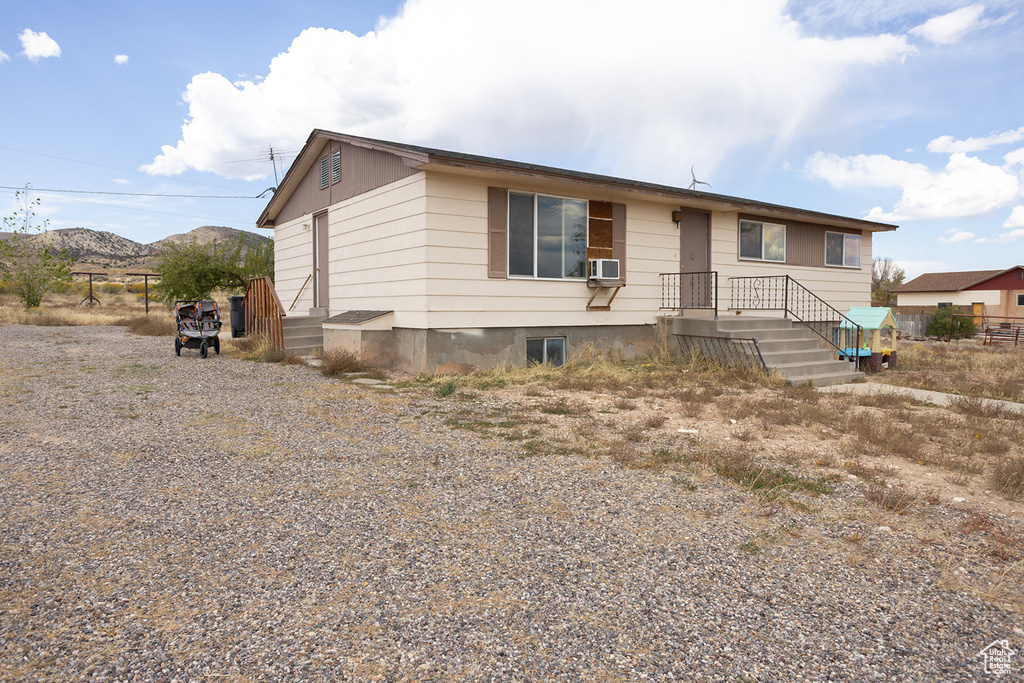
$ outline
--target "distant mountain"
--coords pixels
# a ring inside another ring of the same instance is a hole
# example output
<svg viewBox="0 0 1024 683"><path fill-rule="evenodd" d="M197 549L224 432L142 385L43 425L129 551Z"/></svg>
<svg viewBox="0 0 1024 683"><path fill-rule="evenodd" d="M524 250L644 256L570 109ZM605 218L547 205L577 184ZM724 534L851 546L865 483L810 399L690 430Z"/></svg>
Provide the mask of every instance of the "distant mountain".
<svg viewBox="0 0 1024 683"><path fill-rule="evenodd" d="M109 232L80 228L49 230L32 239L36 242L45 242L64 251L78 261L119 261L149 256L153 253L151 248Z"/></svg>
<svg viewBox="0 0 1024 683"><path fill-rule="evenodd" d="M152 261L167 244L182 244L193 240L201 244L226 242L242 236L248 245L258 244L270 239L259 234L221 226L202 226L187 233L174 235L149 244L142 244L109 232L80 228L71 228L50 230L33 237L33 241L50 243L76 259L76 267L93 266L101 268L120 267L152 267ZM10 233L0 232L0 240L9 239Z"/></svg>
<svg viewBox="0 0 1024 683"><path fill-rule="evenodd" d="M169 243L182 244L193 240L201 244L206 244L212 242L220 243L243 237L247 245L258 244L270 238L250 232L222 226L202 226L187 233L173 235L148 245L154 252L158 252L163 246Z"/></svg>

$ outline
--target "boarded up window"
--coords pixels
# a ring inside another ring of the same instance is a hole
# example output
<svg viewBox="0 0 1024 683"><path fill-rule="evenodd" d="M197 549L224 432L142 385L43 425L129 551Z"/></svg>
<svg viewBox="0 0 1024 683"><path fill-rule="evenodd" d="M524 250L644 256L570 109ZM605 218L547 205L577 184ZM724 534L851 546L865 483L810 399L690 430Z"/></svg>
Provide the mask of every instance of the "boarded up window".
<svg viewBox="0 0 1024 683"><path fill-rule="evenodd" d="M597 201L589 201L588 249L588 259L613 259L613 211L611 202Z"/></svg>

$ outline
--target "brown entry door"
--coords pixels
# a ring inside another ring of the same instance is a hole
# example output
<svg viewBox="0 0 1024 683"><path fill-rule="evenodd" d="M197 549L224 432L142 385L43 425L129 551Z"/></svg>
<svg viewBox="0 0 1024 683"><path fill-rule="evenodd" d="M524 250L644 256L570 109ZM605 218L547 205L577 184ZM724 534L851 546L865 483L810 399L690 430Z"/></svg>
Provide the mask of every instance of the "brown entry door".
<svg viewBox="0 0 1024 683"><path fill-rule="evenodd" d="M709 275L695 275L709 271L709 256L710 224L709 215L705 212L683 209L679 225L680 239L680 297L683 306L702 307L710 304L712 282Z"/></svg>
<svg viewBox="0 0 1024 683"><path fill-rule="evenodd" d="M329 248L327 213L313 216L313 306L329 308L329 262L328 258Z"/></svg>

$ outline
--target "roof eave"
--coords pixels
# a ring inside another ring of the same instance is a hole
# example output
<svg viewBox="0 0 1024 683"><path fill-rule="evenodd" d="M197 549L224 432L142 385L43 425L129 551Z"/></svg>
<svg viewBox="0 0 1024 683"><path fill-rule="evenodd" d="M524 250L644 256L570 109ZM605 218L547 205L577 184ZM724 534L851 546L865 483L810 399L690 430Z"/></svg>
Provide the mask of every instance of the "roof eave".
<svg viewBox="0 0 1024 683"><path fill-rule="evenodd" d="M816 222L825 222L834 227L844 227L871 232L884 232L896 230L898 226L762 202L723 195L585 173L567 172L557 169L526 164L510 164L430 154L428 162L416 168L423 170L440 167L450 167L549 180L566 181L591 187L645 194L677 200L683 203L700 203L701 205L726 211L746 212L783 218L804 218Z"/></svg>

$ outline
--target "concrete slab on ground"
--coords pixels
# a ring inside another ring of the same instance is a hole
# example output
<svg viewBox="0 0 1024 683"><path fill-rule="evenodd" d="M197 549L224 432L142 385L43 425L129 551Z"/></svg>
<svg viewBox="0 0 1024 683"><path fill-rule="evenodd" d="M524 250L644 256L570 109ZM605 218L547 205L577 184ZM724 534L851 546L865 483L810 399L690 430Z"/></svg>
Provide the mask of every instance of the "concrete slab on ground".
<svg viewBox="0 0 1024 683"><path fill-rule="evenodd" d="M883 393L902 394L917 400L930 403L939 406L946 406L953 400L963 397L961 395L903 387L874 382L863 382L819 387L818 390L824 392L840 392L864 394ZM1024 404L1010 401L982 398L983 404L991 408L1011 411L1024 414Z"/></svg>

